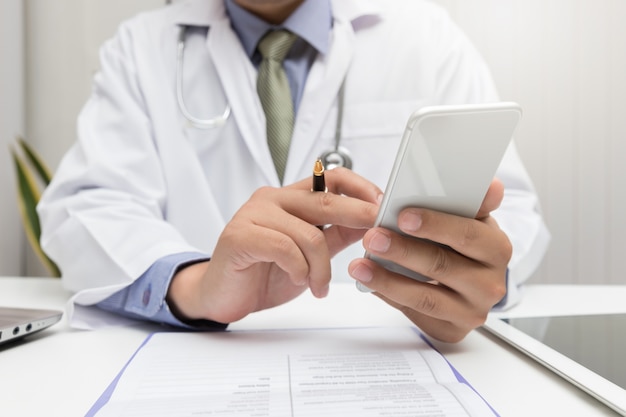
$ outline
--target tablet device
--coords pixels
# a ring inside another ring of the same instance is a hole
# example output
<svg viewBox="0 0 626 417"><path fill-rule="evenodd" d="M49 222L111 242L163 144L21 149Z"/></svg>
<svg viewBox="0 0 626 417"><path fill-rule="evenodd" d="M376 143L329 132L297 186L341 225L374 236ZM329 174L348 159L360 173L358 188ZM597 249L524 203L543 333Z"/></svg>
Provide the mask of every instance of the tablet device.
<svg viewBox="0 0 626 417"><path fill-rule="evenodd" d="M397 217L401 210L408 207L421 207L472 218L476 215L521 117L521 109L518 104L509 102L496 103L425 107L413 113L409 119L403 135L379 211L375 226L380 226L402 233L397 226ZM373 259L389 270L403 274L411 278L424 281L429 278L367 253L364 256ZM361 290L368 290L361 284L357 284Z"/></svg>
<svg viewBox="0 0 626 417"><path fill-rule="evenodd" d="M614 314L519 318L502 319L490 317L483 327L490 332L521 351L623 415L626 415L626 361L623 356L626 351L626 313Z"/></svg>
<svg viewBox="0 0 626 417"><path fill-rule="evenodd" d="M45 329L60 321L63 312L55 310L15 308L7 307L0 307L0 345L17 340Z"/></svg>

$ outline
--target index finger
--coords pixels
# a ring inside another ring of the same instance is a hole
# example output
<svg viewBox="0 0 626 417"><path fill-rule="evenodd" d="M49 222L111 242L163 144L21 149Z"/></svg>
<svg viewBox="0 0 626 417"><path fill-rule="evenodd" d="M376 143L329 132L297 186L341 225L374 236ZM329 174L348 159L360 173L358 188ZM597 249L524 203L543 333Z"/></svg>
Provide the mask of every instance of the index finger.
<svg viewBox="0 0 626 417"><path fill-rule="evenodd" d="M315 225L328 224L343 226L356 229L368 228L372 227L378 213L378 205L361 199L352 197L345 195L340 195L330 192L312 192L308 191L297 194L290 194L290 198L281 201L281 207L286 211L297 217Z"/></svg>
<svg viewBox="0 0 626 417"><path fill-rule="evenodd" d="M418 208L407 208L400 213L398 225L402 231L410 235L446 245L466 257L488 265L494 265L500 263L504 259L509 260L511 255L511 244L505 234L501 231L493 218L488 216L479 220Z"/></svg>
<svg viewBox="0 0 626 417"><path fill-rule="evenodd" d="M324 172L325 181L328 191L335 194L344 195L372 203L379 204L382 198L382 192L378 186L351 170L342 167L338 167ZM286 187L310 191L311 187L311 179L307 178Z"/></svg>

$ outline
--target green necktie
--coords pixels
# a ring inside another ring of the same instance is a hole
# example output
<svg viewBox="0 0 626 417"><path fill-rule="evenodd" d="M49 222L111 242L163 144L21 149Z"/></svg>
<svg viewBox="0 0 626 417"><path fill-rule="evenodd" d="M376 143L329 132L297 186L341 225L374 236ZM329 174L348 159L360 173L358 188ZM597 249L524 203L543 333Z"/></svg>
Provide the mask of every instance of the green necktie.
<svg viewBox="0 0 626 417"><path fill-rule="evenodd" d="M294 110L288 80L281 64L297 37L293 33L282 30L268 32L259 42L258 49L263 59L259 67L257 83L257 91L266 117L267 135L268 144L279 179L282 184L294 123Z"/></svg>

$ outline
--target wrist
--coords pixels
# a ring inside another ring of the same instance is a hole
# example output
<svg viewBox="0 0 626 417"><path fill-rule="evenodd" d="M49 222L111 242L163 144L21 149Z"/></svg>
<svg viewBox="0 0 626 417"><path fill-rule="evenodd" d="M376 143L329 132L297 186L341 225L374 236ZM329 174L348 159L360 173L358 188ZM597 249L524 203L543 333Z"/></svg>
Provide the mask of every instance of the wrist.
<svg viewBox="0 0 626 417"><path fill-rule="evenodd" d="M202 294L201 285L204 276L208 268L209 261L204 261L185 266L175 273L172 279L166 295L166 300L173 315L183 322L188 322L200 319L206 319L203 314L204 310L200 295Z"/></svg>

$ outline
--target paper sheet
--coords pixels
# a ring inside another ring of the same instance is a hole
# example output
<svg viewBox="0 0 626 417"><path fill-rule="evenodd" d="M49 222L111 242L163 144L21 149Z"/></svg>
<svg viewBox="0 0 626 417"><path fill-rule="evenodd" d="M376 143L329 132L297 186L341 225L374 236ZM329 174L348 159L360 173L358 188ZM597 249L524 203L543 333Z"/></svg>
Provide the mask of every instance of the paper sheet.
<svg viewBox="0 0 626 417"><path fill-rule="evenodd" d="M460 382L447 361L421 338L414 328L386 328L268 331L241 331L217 333L158 333L151 336L122 372L110 398L102 398L93 411L97 417L154 416L290 416L478 416L495 415L486 403L466 383Z"/></svg>

